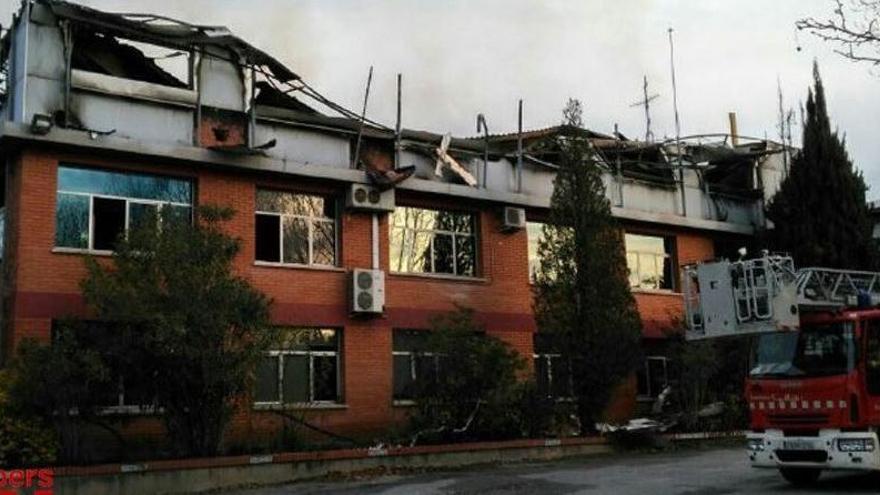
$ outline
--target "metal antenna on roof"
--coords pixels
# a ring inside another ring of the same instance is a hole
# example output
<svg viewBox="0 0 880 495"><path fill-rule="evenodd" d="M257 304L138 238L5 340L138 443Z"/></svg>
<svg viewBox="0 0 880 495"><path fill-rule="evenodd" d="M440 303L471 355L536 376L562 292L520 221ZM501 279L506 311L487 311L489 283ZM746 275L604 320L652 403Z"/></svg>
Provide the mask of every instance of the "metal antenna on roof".
<svg viewBox="0 0 880 495"><path fill-rule="evenodd" d="M783 169L786 176L788 172L788 152L786 142L786 115L784 109L783 95L780 78L777 74L777 82L779 122L779 132L780 140L783 146L783 151L782 155L783 159Z"/></svg>
<svg viewBox="0 0 880 495"><path fill-rule="evenodd" d="M401 130L402 122L401 118L402 114L402 73L397 73L397 100L396 115L395 138L394 167L396 169L400 168L401 137Z"/></svg>
<svg viewBox="0 0 880 495"><path fill-rule="evenodd" d="M351 168L357 168L359 157L360 148L363 131L368 100L373 72L373 67L371 64L369 71L366 85L365 94L362 111L360 119L360 123L356 141L355 152L352 159Z"/></svg>
<svg viewBox="0 0 880 495"><path fill-rule="evenodd" d="M676 137L676 147L678 158L678 165L679 179L681 190L681 198L682 216L687 216L686 199L686 195L682 162L682 154L680 128L680 121L677 103L677 92L674 59L674 55L673 28L668 27L668 35L670 51L670 58L671 78L673 93L673 101Z"/></svg>
<svg viewBox="0 0 880 495"><path fill-rule="evenodd" d="M522 193L522 180L523 158L523 142L522 138L523 112L523 101L521 98L518 103L518 122L517 145L517 173L516 177L517 193Z"/></svg>
<svg viewBox="0 0 880 495"><path fill-rule="evenodd" d="M654 136L651 127L650 102L660 97L660 95L656 93L650 96L648 94L648 82L646 74L643 79L644 82L643 87L643 99L633 103L629 107L634 107L643 106L645 113L646 123L645 142L653 142Z"/></svg>

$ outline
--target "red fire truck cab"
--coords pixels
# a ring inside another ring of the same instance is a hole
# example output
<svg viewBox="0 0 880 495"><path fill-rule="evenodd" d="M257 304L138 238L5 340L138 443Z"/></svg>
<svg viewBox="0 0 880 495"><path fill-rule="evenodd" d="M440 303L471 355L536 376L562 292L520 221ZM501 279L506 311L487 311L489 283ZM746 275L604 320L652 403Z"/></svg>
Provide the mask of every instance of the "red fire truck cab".
<svg viewBox="0 0 880 495"><path fill-rule="evenodd" d="M880 309L845 309L845 310L802 313L800 331L767 333L756 336L753 362L745 392L751 416L751 430L747 436L748 455L753 467L778 468L788 480L798 484L813 481L826 469L880 470L877 428L880 424Z"/></svg>

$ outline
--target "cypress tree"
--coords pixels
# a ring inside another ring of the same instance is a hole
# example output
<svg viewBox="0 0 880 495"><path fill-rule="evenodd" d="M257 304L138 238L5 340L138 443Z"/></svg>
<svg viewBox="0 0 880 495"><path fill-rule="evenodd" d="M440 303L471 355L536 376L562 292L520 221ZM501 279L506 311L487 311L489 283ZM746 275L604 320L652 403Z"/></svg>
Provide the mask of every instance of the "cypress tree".
<svg viewBox="0 0 880 495"><path fill-rule="evenodd" d="M832 130L827 111L824 89L817 65L813 64L814 87L808 94L801 152L793 158L789 173L767 208L767 218L774 224L767 234L767 242L773 251L790 253L799 267L819 266L854 269L874 269L877 265L876 245L872 238L873 227L865 197L867 188L861 172L855 169L845 148L845 140Z"/></svg>
<svg viewBox="0 0 880 495"><path fill-rule="evenodd" d="M582 432L590 431L609 403L615 388L632 374L640 359L641 322L629 284L622 233L611 213L600 170L583 129L581 102L570 99L564 111L562 131L558 141L560 155L548 221L543 230L543 238L538 247L540 262L535 281L535 313L540 331L552 333L556 339L558 350L571 366L572 385Z"/></svg>

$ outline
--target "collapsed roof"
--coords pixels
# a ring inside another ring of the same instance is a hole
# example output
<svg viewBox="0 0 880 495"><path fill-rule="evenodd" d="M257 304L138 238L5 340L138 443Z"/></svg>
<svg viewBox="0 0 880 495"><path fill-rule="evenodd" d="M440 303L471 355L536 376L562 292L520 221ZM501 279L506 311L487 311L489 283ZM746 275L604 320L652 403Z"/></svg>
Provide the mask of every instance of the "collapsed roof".
<svg viewBox="0 0 880 495"><path fill-rule="evenodd" d="M74 46L71 62L73 68L175 87L187 87L188 83L167 72L141 50L116 38L161 46L186 52L232 53L231 61L243 68L253 69L263 80L254 80L254 112L258 117L274 119L336 133L361 134L365 139L388 143L399 138L406 149L432 155L445 137L440 133L403 129L399 136L387 126L365 119L325 98L278 60L232 34L226 27L193 24L158 15L109 13L61 0L34 0L49 8L56 17L72 27ZM450 140L449 151L451 155L478 157L487 154L493 161L503 157L513 162L518 156L518 140L523 140L523 161L540 167L555 168L560 160L560 138L577 134L588 139L599 158L599 163L609 172L628 179L644 181L660 186L675 187L677 179L674 172L679 165L695 169L709 192L747 196L758 194L754 171L758 159L766 154L780 152L761 141L741 146L728 146L726 141L710 143L688 140L680 146L668 141L659 143L630 140L620 134L609 135L586 129L561 125L537 130ZM330 116L316 109L312 102L340 113L341 117ZM8 50L8 38L0 47ZM311 98L309 105L301 97Z"/></svg>
<svg viewBox="0 0 880 495"><path fill-rule="evenodd" d="M39 0L45 5L60 19L65 19L79 26L112 36L118 36L135 41L160 44L185 50L196 46L206 48L212 47L227 49L237 54L248 65L264 67L274 77L282 83L301 79L276 59L232 34L226 27L216 26L196 25L154 14L142 14L108 13L77 4L59 0Z"/></svg>

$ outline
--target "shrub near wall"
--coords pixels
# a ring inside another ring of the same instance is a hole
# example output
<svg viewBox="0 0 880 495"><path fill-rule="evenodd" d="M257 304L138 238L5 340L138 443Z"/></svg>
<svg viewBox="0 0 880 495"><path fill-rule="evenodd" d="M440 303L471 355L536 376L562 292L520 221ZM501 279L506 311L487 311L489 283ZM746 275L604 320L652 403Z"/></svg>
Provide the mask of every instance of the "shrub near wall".
<svg viewBox="0 0 880 495"><path fill-rule="evenodd" d="M434 320L426 349L438 357L438 372L434 378L416 383L415 405L410 421L410 443L443 443L494 440L541 436L551 428L555 409L554 401L539 394L533 382L520 380L521 372L526 368L524 358L501 341L485 334L473 319L473 310L461 308Z"/></svg>
<svg viewBox="0 0 880 495"><path fill-rule="evenodd" d="M58 449L57 439L54 431L50 426L39 420L27 417L14 409L10 404L8 398L8 387L11 378L8 372L0 372L0 468L6 469L21 467L31 467L51 464L55 462Z"/></svg>

